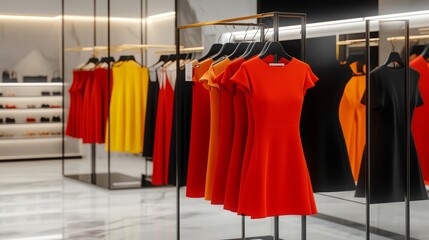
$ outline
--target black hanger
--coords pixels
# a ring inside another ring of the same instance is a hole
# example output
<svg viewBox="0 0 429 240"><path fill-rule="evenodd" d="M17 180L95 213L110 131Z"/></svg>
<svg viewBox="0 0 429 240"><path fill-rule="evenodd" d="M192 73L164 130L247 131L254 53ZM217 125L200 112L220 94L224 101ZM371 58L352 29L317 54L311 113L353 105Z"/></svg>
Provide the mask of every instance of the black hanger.
<svg viewBox="0 0 429 240"><path fill-rule="evenodd" d="M219 43L216 43L212 45L209 50L207 54L199 59L197 60L200 62L212 56L213 56L219 52L220 52L221 49L223 45Z"/></svg>
<svg viewBox="0 0 429 240"><path fill-rule="evenodd" d="M365 63L365 55L360 53L358 54L352 54L347 57L346 62L348 64L352 64L350 63L356 62Z"/></svg>
<svg viewBox="0 0 429 240"><path fill-rule="evenodd" d="M280 42L276 41L271 41L273 42L269 42L267 47L266 47L265 51L262 51L259 55L260 58L262 59L270 55L276 55L281 58L284 58L290 61L291 59L292 61L293 57L286 53L286 52L283 48Z"/></svg>
<svg viewBox="0 0 429 240"><path fill-rule="evenodd" d="M117 60L120 61L128 61L133 60L131 61L136 61L134 55L123 55Z"/></svg>
<svg viewBox="0 0 429 240"><path fill-rule="evenodd" d="M180 54L179 57L179 59L183 60L187 59L188 54ZM176 56L175 54L174 56Z"/></svg>
<svg viewBox="0 0 429 240"><path fill-rule="evenodd" d="M388 57L386 61L385 61L383 65L387 66L388 65L392 63L395 65L395 63L399 64L400 67L406 66L405 65L403 61L398 52L391 52Z"/></svg>
<svg viewBox="0 0 429 240"><path fill-rule="evenodd" d="M365 54L359 53L355 53L357 54L352 54L348 56L346 60L346 64L350 65L351 64L355 62L357 62L357 71L358 73L362 73L364 72L363 67L366 61L365 56ZM363 74L355 74L353 71L353 75L355 76L359 76Z"/></svg>
<svg viewBox="0 0 429 240"><path fill-rule="evenodd" d="M428 59L429 57L429 44L427 45L425 46L427 47L425 47L420 55L421 56L425 59Z"/></svg>
<svg viewBox="0 0 429 240"><path fill-rule="evenodd" d="M227 42L229 43L225 43L220 50L216 55L212 57L214 61L216 61L221 58L229 55L233 53L235 50L237 46L237 44L231 43Z"/></svg>
<svg viewBox="0 0 429 240"><path fill-rule="evenodd" d="M106 63L115 62L115 61L114 57L110 56L112 57L102 57L99 63Z"/></svg>
<svg viewBox="0 0 429 240"><path fill-rule="evenodd" d="M256 55L258 55L263 49L265 45L265 43L261 42L255 42L249 51L242 56L245 60L248 60Z"/></svg>
<svg viewBox="0 0 429 240"><path fill-rule="evenodd" d="M88 60L87 64L90 63L98 64L97 63L99 62L98 58L92 57Z"/></svg>
<svg viewBox="0 0 429 240"><path fill-rule="evenodd" d="M232 60L237 58L244 54L246 52L247 48L248 47L250 43L246 42L239 42L234 52L229 55L228 54L228 58Z"/></svg>

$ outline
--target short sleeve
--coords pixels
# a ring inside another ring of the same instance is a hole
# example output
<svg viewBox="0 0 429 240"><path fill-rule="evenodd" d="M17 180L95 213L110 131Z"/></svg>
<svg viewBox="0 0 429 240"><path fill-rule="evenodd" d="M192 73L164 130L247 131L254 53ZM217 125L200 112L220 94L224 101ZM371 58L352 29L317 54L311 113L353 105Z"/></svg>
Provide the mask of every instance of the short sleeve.
<svg viewBox="0 0 429 240"><path fill-rule="evenodd" d="M315 86L315 83L319 80L317 76L313 73L310 67L309 66L305 77L304 89L303 89L304 91Z"/></svg>
<svg viewBox="0 0 429 240"><path fill-rule="evenodd" d="M231 81L232 81L241 89L245 92L250 94L251 92L250 76L249 75L245 66L243 64L236 73L232 76Z"/></svg>

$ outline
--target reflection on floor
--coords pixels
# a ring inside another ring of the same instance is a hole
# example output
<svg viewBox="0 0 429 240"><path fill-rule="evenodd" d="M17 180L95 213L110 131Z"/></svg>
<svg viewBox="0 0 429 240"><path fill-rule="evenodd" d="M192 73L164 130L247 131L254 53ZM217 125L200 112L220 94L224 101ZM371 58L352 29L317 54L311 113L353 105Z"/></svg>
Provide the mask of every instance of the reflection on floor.
<svg viewBox="0 0 429 240"><path fill-rule="evenodd" d="M8 162L0 163L0 240L54 240L58 239L79 240L91 239L128 240L140 239L169 240L176 239L176 211L175 188L124 190L110 191L62 177L60 161L39 161L35 162ZM195 239L202 240L241 238L241 217L229 212L222 210L221 206L213 206L201 199L191 199L183 197L185 189L182 189L181 208L181 239ZM364 239L365 234L360 230L314 217L308 217L307 240L353 240ZM348 212L345 203L332 204L330 197L317 196L319 211L335 212L340 216L350 214L349 219L361 221L364 217L361 206ZM300 239L300 216L280 217L280 235L282 239ZM246 236L264 236L273 234L273 219L252 220L246 219ZM427 226L429 217L428 202L418 206L422 210L412 223ZM422 239L428 239L429 229L413 227L413 231L418 231ZM371 239L377 240L392 239L374 234ZM386 209L387 216L373 216L389 220L389 213ZM399 222L394 222L393 226L404 226Z"/></svg>

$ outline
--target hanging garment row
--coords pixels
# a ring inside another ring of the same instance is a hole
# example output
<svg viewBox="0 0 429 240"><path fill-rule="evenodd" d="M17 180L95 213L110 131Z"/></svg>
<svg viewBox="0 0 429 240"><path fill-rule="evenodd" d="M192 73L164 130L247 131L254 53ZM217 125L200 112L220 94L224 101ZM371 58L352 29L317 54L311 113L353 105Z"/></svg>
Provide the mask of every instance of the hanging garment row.
<svg viewBox="0 0 429 240"><path fill-rule="evenodd" d="M147 93L148 87L148 73L147 69L136 62L133 56L121 56L119 60L115 63L113 58L104 58L99 61L95 58L91 58L88 62L82 66L78 66L73 72L73 82L69 90L71 100L66 132L68 136L82 139L83 143L109 143L109 135L111 140L110 144L106 144L106 150L117 152L141 153L143 148ZM108 84L108 74L109 64L111 65L110 80L110 84ZM108 113L110 109L110 117Z"/></svg>
<svg viewBox="0 0 429 240"><path fill-rule="evenodd" d="M187 197L202 197L214 204L223 204L225 209L256 218L284 215L308 215L317 213L310 179L301 144L299 131L300 113L306 89L313 87L317 79L307 64L288 55L278 42L271 42L262 53L263 43L255 43L244 47L239 54L233 53L239 46L224 53L225 45L218 54L193 61L193 98L187 192ZM279 58L279 63L274 63L274 54Z"/></svg>
<svg viewBox="0 0 429 240"><path fill-rule="evenodd" d="M77 67L73 71L73 81L69 90L70 98L70 104L66 129L66 135L72 137L82 139L83 143L105 143L105 138L106 120L107 120L110 97L110 91L108 91L108 64L111 64L115 60L112 58L102 58L100 62L97 58L90 58L88 62ZM112 81L109 85L112 86Z"/></svg>

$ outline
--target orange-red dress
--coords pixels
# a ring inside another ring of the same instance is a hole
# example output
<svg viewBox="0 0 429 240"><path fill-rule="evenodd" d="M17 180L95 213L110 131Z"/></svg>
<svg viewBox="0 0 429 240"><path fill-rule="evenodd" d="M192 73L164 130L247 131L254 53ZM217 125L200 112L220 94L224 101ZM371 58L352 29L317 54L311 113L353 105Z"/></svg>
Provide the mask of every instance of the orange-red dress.
<svg viewBox="0 0 429 240"><path fill-rule="evenodd" d="M411 62L410 65L412 68L419 72L420 76L419 84L418 84L423 101L427 103L414 110L414 114L412 120L412 133L416 147L420 163L422 174L426 184L429 185L429 127L428 123L429 121L429 105L427 102L429 102L429 68L428 64L422 56L419 56Z"/></svg>
<svg viewBox="0 0 429 240"><path fill-rule="evenodd" d="M215 174L218 154L218 150L220 141L219 136L219 127L221 111L220 110L220 98L219 85L214 81L217 77L223 73L227 65L231 61L227 58L211 66L207 72L201 77L199 81L203 82L204 86L209 89L210 103L210 133L209 148L207 160L207 169L206 178L205 193L204 198L207 200L212 200L213 186L215 179Z"/></svg>
<svg viewBox="0 0 429 240"><path fill-rule="evenodd" d="M238 213L247 215L253 218L260 218L283 215L308 215L317 213L310 179L301 143L300 132L300 116L306 89L311 88L318 79L313 73L309 65L295 58L281 66L270 66L268 62L272 62L273 56L263 59L256 57L242 64L239 70L232 79L245 90L254 117L254 135L250 158L247 168L247 172L244 177L239 199Z"/></svg>
<svg viewBox="0 0 429 240"><path fill-rule="evenodd" d="M187 197L204 197L208 150L210 134L209 130L210 128L210 103L208 91L204 88L202 83L198 81L209 68L213 61L211 57L199 63L194 67L193 82L192 112L189 155L188 170L186 194Z"/></svg>
<svg viewBox="0 0 429 240"><path fill-rule="evenodd" d="M168 76L165 68L159 69L161 77L160 78L160 86L158 99L157 114L157 119L156 124L154 144L153 161L153 168L152 185L164 185L168 184L168 168L170 152L171 135L173 116L174 90L171 82Z"/></svg>
<svg viewBox="0 0 429 240"><path fill-rule="evenodd" d="M233 105L232 109L234 122L233 127L233 137L226 179L224 202L224 209L226 209L235 212L237 211L240 181L243 160L246 143L248 123L247 122L247 117L246 94L241 90L236 88L236 86L231 79L238 70L241 64L245 62L244 58L238 58L233 61L227 66L220 84L224 92L226 92L232 96L233 100Z"/></svg>

